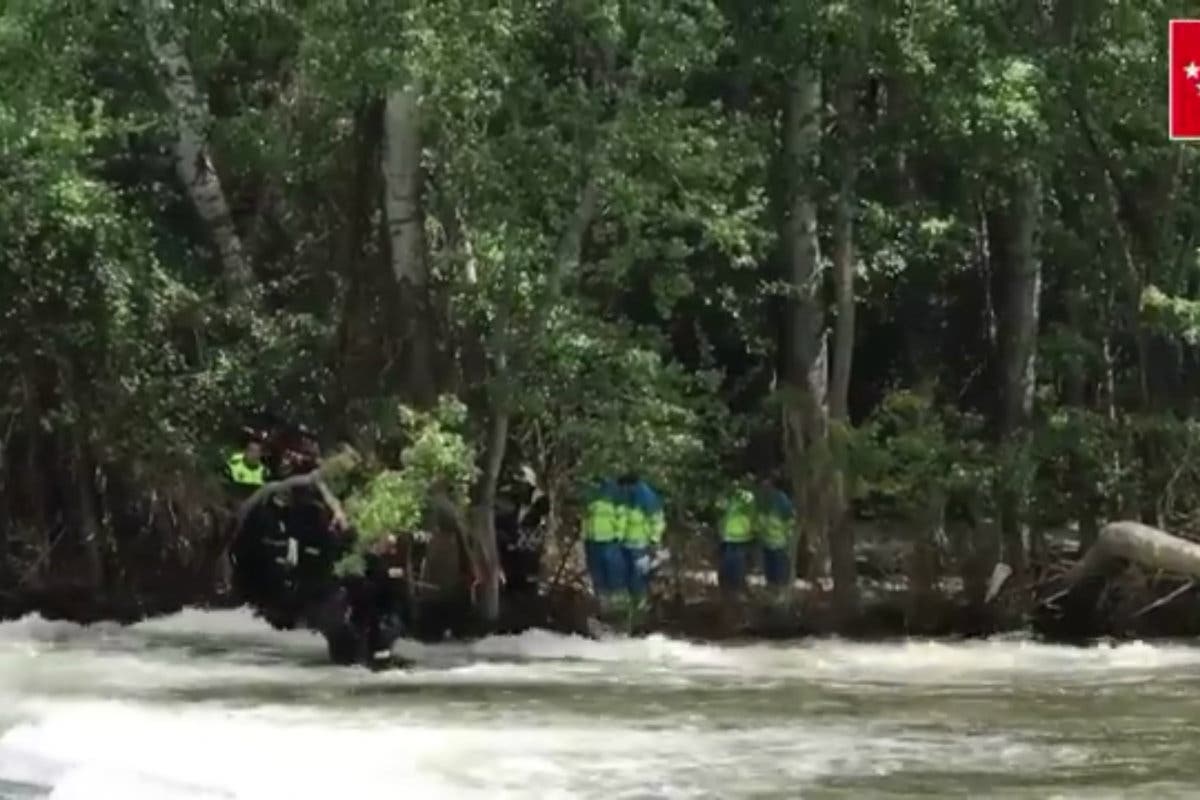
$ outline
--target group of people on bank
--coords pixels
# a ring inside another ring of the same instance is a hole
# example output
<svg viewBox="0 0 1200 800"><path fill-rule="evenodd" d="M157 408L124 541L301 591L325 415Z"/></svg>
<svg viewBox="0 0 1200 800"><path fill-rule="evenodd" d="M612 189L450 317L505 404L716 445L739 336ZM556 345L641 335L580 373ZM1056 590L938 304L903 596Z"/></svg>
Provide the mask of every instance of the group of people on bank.
<svg viewBox="0 0 1200 800"><path fill-rule="evenodd" d="M582 528L588 572L603 616L628 612L635 620L646 609L649 580L654 570L666 560L667 552L661 542L666 527L664 504L658 493L636 474L627 474L616 480L602 480L587 496ZM765 478L754 484L746 482L734 488L720 506L718 570L719 586L727 594L738 594L746 588L747 574L757 550L760 555L765 582L776 594L785 597L794 576L792 539L794 528L794 510L789 496Z"/></svg>

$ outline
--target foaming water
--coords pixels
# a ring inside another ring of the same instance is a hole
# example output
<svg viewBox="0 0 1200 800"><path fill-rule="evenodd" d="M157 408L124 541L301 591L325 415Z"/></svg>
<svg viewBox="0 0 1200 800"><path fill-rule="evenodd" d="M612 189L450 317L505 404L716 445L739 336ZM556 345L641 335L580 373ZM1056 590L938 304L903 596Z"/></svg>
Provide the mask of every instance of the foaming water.
<svg viewBox="0 0 1200 800"><path fill-rule="evenodd" d="M80 626L32 617L0 625L0 798L244 798L545 797L1048 796L1165 796L1200 782L1194 751L1200 738L1200 647L1137 643L1081 648L1050 646L1019 639L950 643L922 641L870 644L825 640L788 645L709 645L660 637L597 641L539 631L462 643L397 645L414 668L383 673L326 666L323 641L307 632L276 632L245 611L192 611L132 626Z"/></svg>

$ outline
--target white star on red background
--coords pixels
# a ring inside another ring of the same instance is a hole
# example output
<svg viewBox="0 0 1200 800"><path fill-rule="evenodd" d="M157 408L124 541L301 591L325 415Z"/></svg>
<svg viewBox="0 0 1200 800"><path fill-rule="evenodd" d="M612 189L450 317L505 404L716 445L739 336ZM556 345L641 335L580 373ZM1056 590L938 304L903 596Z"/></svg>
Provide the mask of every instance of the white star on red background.
<svg viewBox="0 0 1200 800"><path fill-rule="evenodd" d="M1183 67L1187 80L1195 81L1197 82L1193 84L1198 93L1200 93L1200 67L1194 60Z"/></svg>

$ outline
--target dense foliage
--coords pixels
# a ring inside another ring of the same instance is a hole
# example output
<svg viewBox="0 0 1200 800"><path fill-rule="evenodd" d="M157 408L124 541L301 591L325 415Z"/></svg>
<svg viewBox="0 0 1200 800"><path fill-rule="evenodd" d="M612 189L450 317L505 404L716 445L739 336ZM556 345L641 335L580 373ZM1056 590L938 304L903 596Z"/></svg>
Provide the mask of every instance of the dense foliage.
<svg viewBox="0 0 1200 800"><path fill-rule="evenodd" d="M531 0L323 3L204 0L12 0L0 9L0 497L0 585L39 586L66 575L97 590L133 586L147 552L184 563L220 533L212 467L250 408L269 407L363 448L377 472L349 504L367 536L417 527L430 486L452 486L456 503L486 510L523 469L552 500L557 519L570 519L580 487L600 476L638 468L664 493L677 537L704 522L729 483L750 471L790 474L815 572L846 565L845 513L903 521L895 535L944 544L943 529L967 526L982 557L1021 563L1045 551L1044 531L1077 527L1085 539L1115 514L1190 528L1200 517L1200 429L1195 421L1200 327L1200 163L1193 148L1165 138L1165 20L1186 10L1178 3L845 0L826 4L708 0Z"/></svg>

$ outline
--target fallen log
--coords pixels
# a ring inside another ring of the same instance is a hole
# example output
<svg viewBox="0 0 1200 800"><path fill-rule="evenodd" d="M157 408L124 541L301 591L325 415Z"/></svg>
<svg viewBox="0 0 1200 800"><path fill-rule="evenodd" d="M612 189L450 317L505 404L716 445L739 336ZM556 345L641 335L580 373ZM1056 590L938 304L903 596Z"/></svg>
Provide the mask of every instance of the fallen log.
<svg viewBox="0 0 1200 800"><path fill-rule="evenodd" d="M1096 541L1079 559L1054 581L1058 591L1039 600L1031 622L1038 633L1056 640L1086 640L1099 635L1199 635L1195 602L1180 606L1179 614L1163 617L1159 612L1170 604L1176 604L1200 583L1200 544L1138 522L1118 521L1107 525L1100 531ZM1185 583L1157 599L1143 597L1150 587L1126 586L1116 591L1119 601L1113 606L1114 579L1132 563L1148 572L1178 576ZM1158 621L1149 622L1151 615Z"/></svg>
<svg viewBox="0 0 1200 800"><path fill-rule="evenodd" d="M1200 543L1190 541L1150 526L1131 521L1120 521L1107 524L1100 532L1096 542L1062 578L1068 590L1086 578L1109 573L1118 562L1125 561L1135 563L1146 568L1200 579Z"/></svg>

